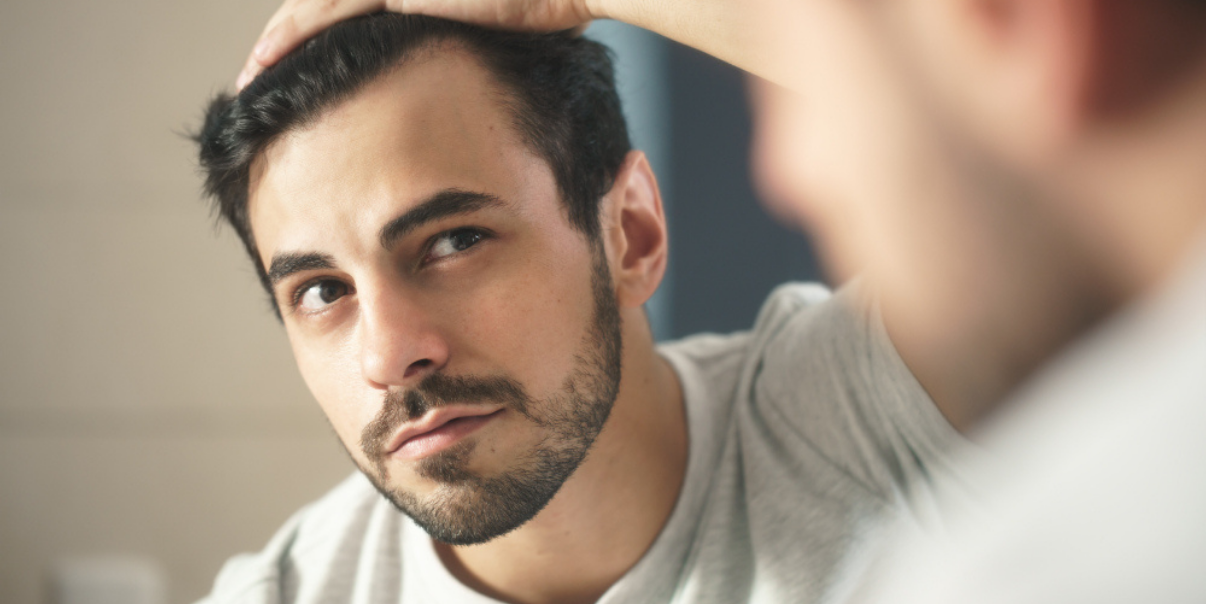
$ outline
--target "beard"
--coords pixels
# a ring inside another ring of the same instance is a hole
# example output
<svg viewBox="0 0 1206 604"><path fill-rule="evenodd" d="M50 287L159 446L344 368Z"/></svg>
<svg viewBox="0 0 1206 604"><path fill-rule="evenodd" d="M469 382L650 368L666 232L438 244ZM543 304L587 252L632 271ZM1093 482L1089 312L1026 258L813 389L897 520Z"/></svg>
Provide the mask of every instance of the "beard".
<svg viewBox="0 0 1206 604"><path fill-rule="evenodd" d="M591 326L574 358L574 365L557 393L536 401L529 397L520 383L506 376L449 376L433 373L408 392L387 394L381 413L362 431L360 446L372 467L359 467L381 493L436 540L451 545L472 545L486 542L520 527L543 509L583 461L609 415L620 388L622 343L620 317L601 243L593 248L591 284L594 306ZM388 487L385 443L403 422L420 418L431 409L459 402L496 403L521 415L544 430L547 436L500 474L483 477L469 468L477 443L470 438L417 462L417 474L440 484L434 494L422 498L407 490Z"/></svg>

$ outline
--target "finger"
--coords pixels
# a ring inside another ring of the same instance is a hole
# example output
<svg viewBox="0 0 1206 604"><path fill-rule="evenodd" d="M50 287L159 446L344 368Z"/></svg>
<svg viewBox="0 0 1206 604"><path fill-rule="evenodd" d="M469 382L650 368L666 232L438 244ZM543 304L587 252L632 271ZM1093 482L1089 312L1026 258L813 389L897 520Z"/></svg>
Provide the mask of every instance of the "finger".
<svg viewBox="0 0 1206 604"><path fill-rule="evenodd" d="M385 8L385 0L308 0L282 6L280 18L273 17L277 22L269 28L257 43L252 55L260 65L265 67L271 65L306 40L334 24L352 17L377 11Z"/></svg>
<svg viewBox="0 0 1206 604"><path fill-rule="evenodd" d="M289 49L279 52L272 50L276 45L275 40L282 36L289 36L295 28L292 10L297 10L287 1L272 18L252 50L236 82L236 88L240 90L253 80L264 68L273 64L286 54Z"/></svg>
<svg viewBox="0 0 1206 604"><path fill-rule="evenodd" d="M290 41L299 37L296 21L294 14L287 14L262 35L253 48L251 55L251 59L263 67L270 66L302 42L304 38L291 43Z"/></svg>
<svg viewBox="0 0 1206 604"><path fill-rule="evenodd" d="M570 29L589 22L591 17L581 0L388 0L385 4L392 10L409 13L422 14L475 24L485 27L509 30L550 32Z"/></svg>
<svg viewBox="0 0 1206 604"><path fill-rule="evenodd" d="M236 80L236 91L240 91L255 78L262 69L262 66L257 62L253 56L249 56L244 65Z"/></svg>

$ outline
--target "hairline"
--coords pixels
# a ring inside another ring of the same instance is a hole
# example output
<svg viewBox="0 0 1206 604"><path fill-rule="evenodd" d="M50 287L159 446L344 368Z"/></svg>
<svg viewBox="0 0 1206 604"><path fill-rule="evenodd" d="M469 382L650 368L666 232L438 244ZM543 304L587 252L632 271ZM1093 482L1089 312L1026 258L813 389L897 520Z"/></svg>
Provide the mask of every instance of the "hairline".
<svg viewBox="0 0 1206 604"><path fill-rule="evenodd" d="M316 128L333 113L372 87L411 65L433 60L443 52L458 54L477 65L485 75L486 82L492 92L490 98L508 119L507 123L508 131L515 141L543 163L546 169L554 173L554 188L562 218L576 231L580 232L590 245L602 236L600 232L591 233L577 225L571 216L570 203L556 178L553 162L525 132L521 125L525 102L518 91L503 81L485 59L481 50L476 49L465 38L453 32L436 37L428 38L393 61L391 65L353 88L338 96L325 106L270 137L263 142L248 163L245 209L247 235L255 251L254 260L265 275L267 270L260 256L261 251L251 222L253 194L265 167L264 158L271 148L293 135ZM275 298L271 289L268 293L275 308ZM602 213L602 203L595 210Z"/></svg>

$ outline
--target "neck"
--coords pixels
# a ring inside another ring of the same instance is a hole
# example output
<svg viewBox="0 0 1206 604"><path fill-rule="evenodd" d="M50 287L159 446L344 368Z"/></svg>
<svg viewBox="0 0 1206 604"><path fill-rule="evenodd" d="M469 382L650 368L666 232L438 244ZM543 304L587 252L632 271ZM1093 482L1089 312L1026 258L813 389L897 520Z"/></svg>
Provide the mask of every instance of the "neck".
<svg viewBox="0 0 1206 604"><path fill-rule="evenodd" d="M543 511L519 529L485 544L454 547L436 544L443 562L460 581L478 591L499 600L521 604L593 602L634 565L649 548L668 519L676 501L685 472L687 453L687 434L681 389L673 370L656 352L643 311L634 308L622 310L624 347L620 390L607 422L584 461Z"/></svg>

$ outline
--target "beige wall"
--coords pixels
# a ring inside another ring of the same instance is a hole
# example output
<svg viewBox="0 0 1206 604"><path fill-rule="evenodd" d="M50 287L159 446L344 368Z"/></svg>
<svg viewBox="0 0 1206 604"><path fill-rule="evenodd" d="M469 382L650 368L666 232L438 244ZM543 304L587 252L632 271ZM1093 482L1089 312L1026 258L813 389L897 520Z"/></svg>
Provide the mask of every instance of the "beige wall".
<svg viewBox="0 0 1206 604"><path fill-rule="evenodd" d="M153 556L167 572L169 603L190 602L206 592L222 560L237 551L259 548L286 516L347 473L351 468L294 369L282 331L267 311L253 273L231 233L215 230L199 191L191 145L178 135L195 124L205 97L229 84L276 0L134 1L121 2L6 0L0 3L0 354L0 603L42 604L48 566L57 558L73 554L128 553Z"/></svg>

